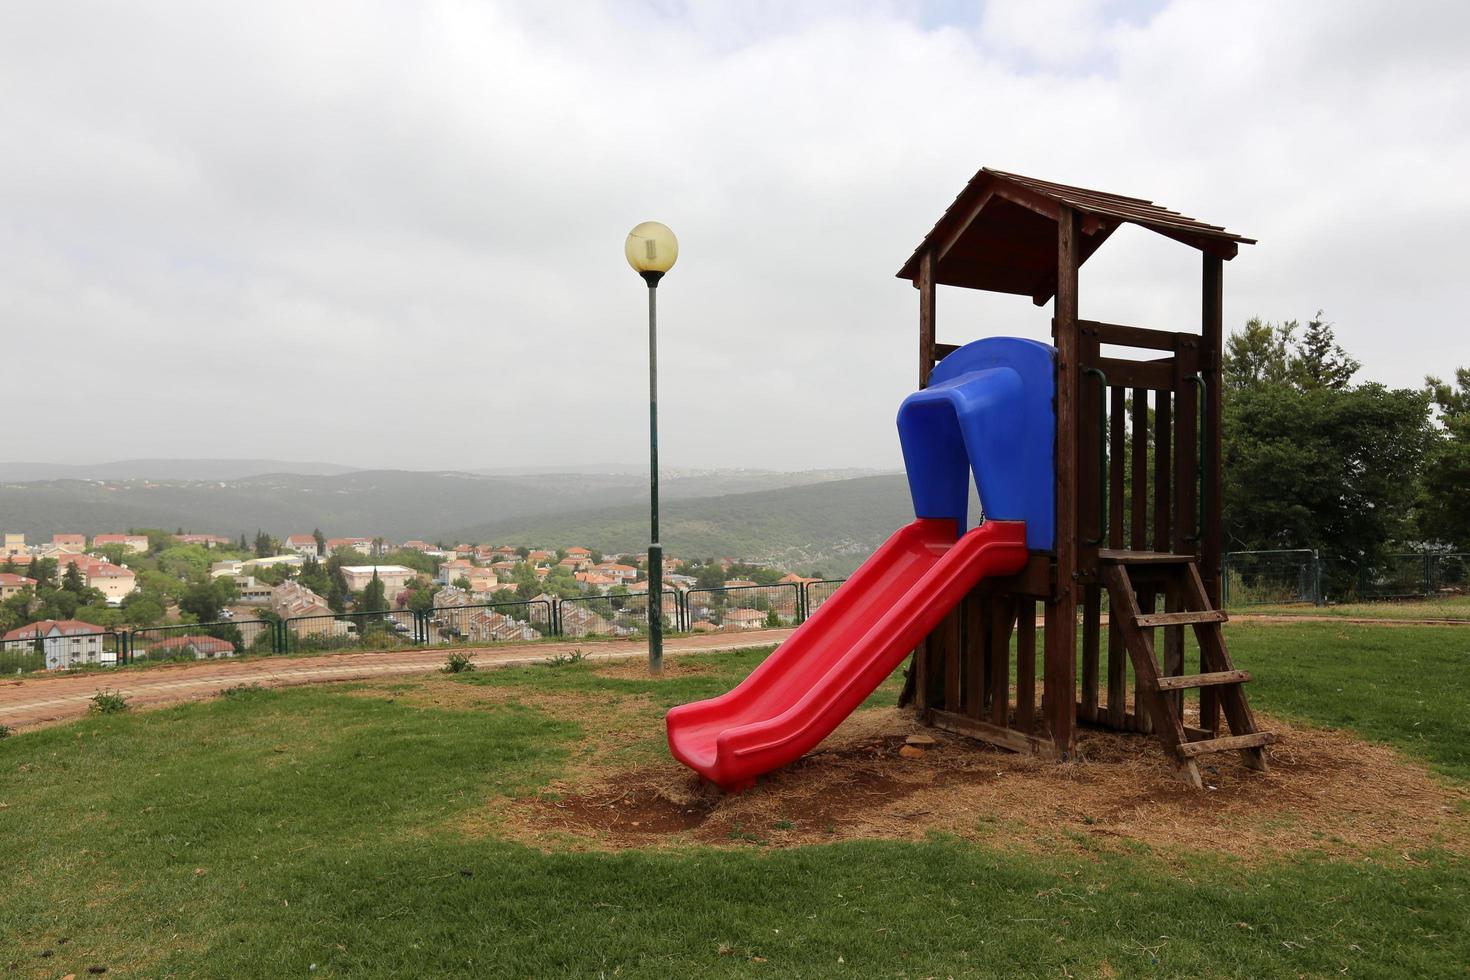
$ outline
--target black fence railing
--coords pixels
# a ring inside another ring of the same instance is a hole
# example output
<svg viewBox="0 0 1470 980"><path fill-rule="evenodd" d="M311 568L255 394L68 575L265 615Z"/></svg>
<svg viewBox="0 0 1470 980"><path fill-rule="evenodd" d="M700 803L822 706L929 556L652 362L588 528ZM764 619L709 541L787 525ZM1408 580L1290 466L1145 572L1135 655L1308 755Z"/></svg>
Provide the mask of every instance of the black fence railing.
<svg viewBox="0 0 1470 980"><path fill-rule="evenodd" d="M109 629L92 632L66 632L53 629L0 642L0 674L14 674L104 666L115 666L125 659L126 635Z"/></svg>
<svg viewBox="0 0 1470 980"><path fill-rule="evenodd" d="M426 622L423 628L424 642L428 644L482 644L513 641L529 641L553 634L555 617L551 601L542 599L520 601L440 606L425 613Z"/></svg>
<svg viewBox="0 0 1470 980"><path fill-rule="evenodd" d="M647 593L631 593L626 595L586 596L560 599L556 604L555 635L577 638L601 636L626 637L648 633L649 598ZM666 630L685 631L686 623L679 592L665 591L660 594L662 599L661 617Z"/></svg>
<svg viewBox="0 0 1470 980"><path fill-rule="evenodd" d="M289 618L282 621L279 642L280 653L330 652L353 649L374 650L392 649L422 645L428 642L424 628L425 616L420 612L408 609L377 612L349 612Z"/></svg>
<svg viewBox="0 0 1470 980"><path fill-rule="evenodd" d="M1307 550L1228 552L1223 558L1223 603L1228 607L1269 604L1309 603L1314 605L1432 598L1470 592L1470 555L1427 553L1389 555L1373 563L1321 558L1317 551Z"/></svg>
<svg viewBox="0 0 1470 980"><path fill-rule="evenodd" d="M134 629L129 633L126 652L127 662L197 660L235 657L245 653L273 653L278 651L277 622L262 620L234 620L209 623L174 625Z"/></svg>
<svg viewBox="0 0 1470 980"><path fill-rule="evenodd" d="M237 656L391 649L445 645L479 645L530 641L545 637L628 637L648 633L648 594L622 594L442 606L427 610L402 609L377 612L348 612L276 619L238 620L139 628L126 632L103 630L88 633L45 635L0 641L0 674L146 662L217 659ZM663 624L668 631L714 630L739 631L798 625L835 592L844 579L769 585L745 585L662 593Z"/></svg>
<svg viewBox="0 0 1470 980"><path fill-rule="evenodd" d="M802 582L767 586L746 585L704 589L692 589L684 594L685 620L690 631L721 630L749 630L792 626L804 621L806 613Z"/></svg>

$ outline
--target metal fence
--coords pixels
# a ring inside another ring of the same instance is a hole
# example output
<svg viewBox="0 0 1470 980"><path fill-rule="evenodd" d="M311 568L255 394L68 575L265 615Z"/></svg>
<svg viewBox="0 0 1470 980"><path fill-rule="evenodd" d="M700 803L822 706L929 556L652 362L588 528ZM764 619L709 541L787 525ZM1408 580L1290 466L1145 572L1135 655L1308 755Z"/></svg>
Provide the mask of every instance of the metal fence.
<svg viewBox="0 0 1470 980"><path fill-rule="evenodd" d="M436 607L424 614L423 642L427 644L482 644L498 642L532 640L553 634L555 614L550 600L532 600Z"/></svg>
<svg viewBox="0 0 1470 980"><path fill-rule="evenodd" d="M377 612L349 612L277 619L237 620L38 637L0 642L0 674L143 662L216 659L252 654L291 654L451 645L487 645L504 642L523 642L545 637L631 637L648 633L648 594L625 594L443 606L428 610L401 609ZM829 598L845 579L763 586L735 586L662 593L664 626L669 632L699 630L741 631L797 625ZM1463 579L1463 565L1456 572Z"/></svg>
<svg viewBox="0 0 1470 980"><path fill-rule="evenodd" d="M407 609L377 612L355 612L287 618L281 624L279 644L280 653L327 652L351 649L380 650L423 645L428 642L423 628L424 617L419 611Z"/></svg>
<svg viewBox="0 0 1470 980"><path fill-rule="evenodd" d="M767 586L753 585L688 590L684 596L684 612L687 629L691 631L748 630L785 627L799 624L805 617L804 590L800 582Z"/></svg>
<svg viewBox="0 0 1470 980"><path fill-rule="evenodd" d="M643 634L648 631L649 598L646 592L618 596L587 596L561 599L557 602L555 629L556 635L577 638L598 636L625 637ZM673 591L660 592L662 599L662 619L665 629L672 631L684 631L686 622L679 594Z"/></svg>
<svg viewBox="0 0 1470 980"><path fill-rule="evenodd" d="M93 666L114 666L123 661L125 655L126 639L124 634L109 630L80 633L66 633L54 631L47 633L39 632L35 635L0 642L0 674L21 674L41 671L83 668Z"/></svg>
<svg viewBox="0 0 1470 980"><path fill-rule="evenodd" d="M1390 555L1371 563L1321 558L1318 552L1309 550L1228 552L1223 558L1223 600L1225 606L1302 603L1322 604L1429 598L1470 592L1470 555L1423 553Z"/></svg>
<svg viewBox="0 0 1470 980"><path fill-rule="evenodd" d="M148 661L185 661L234 657L244 653L274 653L278 650L276 622L263 620L243 620L196 624L173 625L135 629L129 634L125 653L127 662Z"/></svg>
<svg viewBox="0 0 1470 980"><path fill-rule="evenodd" d="M828 599L833 595L845 579L827 579L808 582L803 584L803 619L808 618Z"/></svg>

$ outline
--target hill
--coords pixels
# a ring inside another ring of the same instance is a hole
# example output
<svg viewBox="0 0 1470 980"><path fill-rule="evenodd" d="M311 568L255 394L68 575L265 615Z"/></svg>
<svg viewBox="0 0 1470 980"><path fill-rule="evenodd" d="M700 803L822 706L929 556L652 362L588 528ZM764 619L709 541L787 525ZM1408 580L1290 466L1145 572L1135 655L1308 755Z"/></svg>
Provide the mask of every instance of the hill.
<svg viewBox="0 0 1470 980"><path fill-rule="evenodd" d="M844 575L850 572L899 526L912 519L912 508L904 475L890 474L745 493L667 501L661 509L661 538L667 554L684 557L727 556L772 562L803 571L819 570L829 575ZM608 552L642 550L649 541L647 502L575 512L503 520L461 528L454 536L466 540L523 542L554 548L576 544Z"/></svg>
<svg viewBox="0 0 1470 980"><path fill-rule="evenodd" d="M354 535L436 539L467 527L550 519L564 513L586 514L600 508L625 506L635 514L648 493L643 474L529 474L522 476L493 476L469 473L363 470L331 475L277 473L217 480L122 479L100 480L61 479L0 483L0 530L25 532L31 540L43 540L60 531L90 534L148 526L237 536L260 528L280 536L320 528L330 536ZM668 478L661 489L666 501L822 481L824 474L753 471L702 471Z"/></svg>

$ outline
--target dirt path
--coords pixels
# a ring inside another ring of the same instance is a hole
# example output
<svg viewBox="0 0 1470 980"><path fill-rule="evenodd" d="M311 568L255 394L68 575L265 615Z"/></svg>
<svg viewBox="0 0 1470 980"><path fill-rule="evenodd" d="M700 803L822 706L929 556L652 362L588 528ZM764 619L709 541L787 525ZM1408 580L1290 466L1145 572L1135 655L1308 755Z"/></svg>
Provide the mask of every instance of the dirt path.
<svg viewBox="0 0 1470 980"><path fill-rule="evenodd" d="M102 689L119 691L135 706L150 706L213 697L223 689L248 684L273 687L356 680L427 672L442 666L449 651L443 648L333 654L308 657L170 664L145 669L33 678L0 682L0 723L17 730L40 727L85 715L93 694ZM579 650L590 660L647 657L646 641L634 640L513 644L466 650L480 667L531 664ZM777 644L794 631L786 629L674 637L665 641L665 653L671 655L736 649Z"/></svg>

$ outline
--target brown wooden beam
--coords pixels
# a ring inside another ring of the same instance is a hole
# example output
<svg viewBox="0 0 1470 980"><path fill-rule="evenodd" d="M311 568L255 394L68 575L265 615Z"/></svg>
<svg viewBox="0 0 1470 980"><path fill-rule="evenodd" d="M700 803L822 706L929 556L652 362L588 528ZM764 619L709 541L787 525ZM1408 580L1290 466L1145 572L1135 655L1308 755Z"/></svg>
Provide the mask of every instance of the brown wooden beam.
<svg viewBox="0 0 1470 980"><path fill-rule="evenodd" d="M1078 313L1079 225L1077 214L1068 207L1057 208L1057 282L1054 310L1057 367L1055 464L1056 524L1055 536L1056 576L1055 598L1047 607L1045 639L1045 687L1046 721L1057 750L1067 760L1075 753L1076 629L1077 596L1074 575L1077 570L1078 526L1077 502L1079 359Z"/></svg>
<svg viewBox="0 0 1470 980"><path fill-rule="evenodd" d="M1056 759L1057 753L1054 744L1014 729L999 726L991 723L944 711L936 710L928 713L927 722L939 729L975 738L1015 752L1036 755L1046 759Z"/></svg>
<svg viewBox="0 0 1470 980"><path fill-rule="evenodd" d="M936 289L932 251L926 250L920 258L918 279L916 283L919 293L919 388L926 388L934 362L935 334L935 311Z"/></svg>
<svg viewBox="0 0 1470 980"><path fill-rule="evenodd" d="M1133 348L1168 351L1172 352L1179 342L1198 344L1199 338L1192 333L1174 332L1142 327L1088 320L1079 320L1079 326L1081 330L1095 334L1099 343Z"/></svg>

